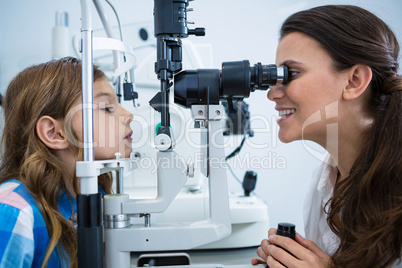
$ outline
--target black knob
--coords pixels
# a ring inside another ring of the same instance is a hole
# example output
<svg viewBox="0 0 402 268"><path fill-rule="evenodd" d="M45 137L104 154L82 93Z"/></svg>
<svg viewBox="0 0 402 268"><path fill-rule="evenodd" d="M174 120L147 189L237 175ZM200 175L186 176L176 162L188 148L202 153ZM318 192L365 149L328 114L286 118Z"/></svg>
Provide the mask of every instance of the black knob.
<svg viewBox="0 0 402 268"><path fill-rule="evenodd" d="M291 238L291 239L295 240L296 231L295 230L295 225L290 223L280 223L278 224L277 235L279 235Z"/></svg>
<svg viewBox="0 0 402 268"><path fill-rule="evenodd" d="M206 30L205 32L205 28L196 28L194 29L189 29L188 32L189 35L201 36L205 36Z"/></svg>

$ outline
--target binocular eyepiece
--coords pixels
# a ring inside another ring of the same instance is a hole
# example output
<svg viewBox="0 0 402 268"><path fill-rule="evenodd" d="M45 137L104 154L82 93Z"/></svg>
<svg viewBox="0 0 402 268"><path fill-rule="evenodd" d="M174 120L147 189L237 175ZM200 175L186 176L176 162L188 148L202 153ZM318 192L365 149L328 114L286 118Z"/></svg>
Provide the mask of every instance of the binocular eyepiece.
<svg viewBox="0 0 402 268"><path fill-rule="evenodd" d="M181 72L174 76L174 102L188 108L195 104L219 104L219 99L236 99L240 100L249 97L250 93L256 90L267 90L270 86L275 85L280 83L284 84L288 82L289 76L287 66L265 65L258 63L251 67L248 60L232 62L223 62L221 71L217 69L209 69L187 70Z"/></svg>

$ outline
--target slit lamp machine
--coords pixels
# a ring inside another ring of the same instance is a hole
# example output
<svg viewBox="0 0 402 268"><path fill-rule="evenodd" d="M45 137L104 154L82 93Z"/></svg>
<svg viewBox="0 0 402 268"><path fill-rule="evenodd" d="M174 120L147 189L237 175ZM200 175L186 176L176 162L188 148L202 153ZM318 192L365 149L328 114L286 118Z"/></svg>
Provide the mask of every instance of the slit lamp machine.
<svg viewBox="0 0 402 268"><path fill-rule="evenodd" d="M82 54L83 150L83 161L76 162L76 174L80 179L80 193L78 197L78 267L130 267L130 252L149 252L189 250L199 248L228 237L232 232L232 227L226 169L214 162L224 163L225 157L222 123L225 113L225 108L220 101L226 100L226 110L234 110L237 102L247 97L256 89L265 90L278 83L286 83L288 76L287 66L263 65L260 62L251 67L249 61L223 62L221 70L213 69L182 70L182 39L190 35L201 36L205 35L205 28L187 29L187 15L189 0L154 0L154 34L156 38L156 51L155 72L160 83L160 90L149 103L160 114L161 118L153 146L157 152L157 198L131 199L123 187L123 175L125 170L136 164L134 158L94 161L93 130L93 34L91 19L91 0L81 0L81 12L82 20L80 50ZM203 162L200 172L208 181L208 216L204 219L185 222L151 222L151 215L162 213L170 206L185 185L189 177L194 176L194 166L185 162L175 151L175 145L170 123L170 93L174 87L174 102L182 107L190 109L195 127L200 129L201 143L199 155ZM133 67L128 55L133 53L127 45L116 41L116 46L127 54L127 58L122 64L117 47L113 52L115 73L113 81L116 86L116 92L120 97L122 82L119 76ZM98 175L117 169L117 193L104 196L103 201L98 190ZM114 38L98 0L93 1L109 38ZM135 98L136 93L129 84L123 84L124 92ZM133 217L141 217L143 223L131 223Z"/></svg>

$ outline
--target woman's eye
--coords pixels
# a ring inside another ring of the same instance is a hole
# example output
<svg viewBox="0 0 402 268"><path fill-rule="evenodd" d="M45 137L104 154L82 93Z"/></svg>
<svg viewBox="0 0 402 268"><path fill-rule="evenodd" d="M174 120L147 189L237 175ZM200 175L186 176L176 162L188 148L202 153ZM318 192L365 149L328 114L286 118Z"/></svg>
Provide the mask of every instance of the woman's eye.
<svg viewBox="0 0 402 268"><path fill-rule="evenodd" d="M299 73L299 71L289 71L289 79L290 81L296 78L297 78L297 77Z"/></svg>

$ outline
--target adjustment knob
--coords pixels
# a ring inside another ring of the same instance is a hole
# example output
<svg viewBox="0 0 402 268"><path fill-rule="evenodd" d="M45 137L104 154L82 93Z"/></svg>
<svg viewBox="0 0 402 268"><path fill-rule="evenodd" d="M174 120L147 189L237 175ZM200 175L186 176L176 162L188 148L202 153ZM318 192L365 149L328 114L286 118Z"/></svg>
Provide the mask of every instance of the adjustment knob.
<svg viewBox="0 0 402 268"><path fill-rule="evenodd" d="M206 30L205 32L205 28L196 28L194 29L189 29L188 32L189 35L201 36L205 36Z"/></svg>

